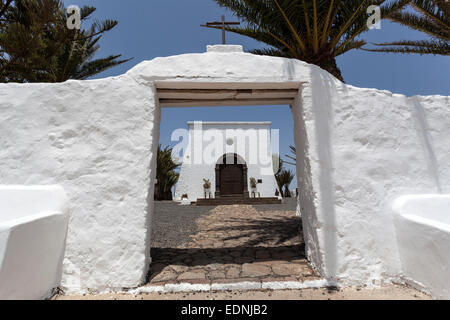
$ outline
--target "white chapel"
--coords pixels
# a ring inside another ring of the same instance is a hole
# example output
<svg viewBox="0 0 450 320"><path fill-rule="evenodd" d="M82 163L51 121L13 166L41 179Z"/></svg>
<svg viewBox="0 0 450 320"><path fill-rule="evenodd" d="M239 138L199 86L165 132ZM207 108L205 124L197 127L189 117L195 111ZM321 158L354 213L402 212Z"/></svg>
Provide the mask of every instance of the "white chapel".
<svg viewBox="0 0 450 320"><path fill-rule="evenodd" d="M179 201L186 199L193 203L200 199L219 198L274 198L276 193L277 185L274 175L273 155L274 147L278 147L278 130L271 130L271 122L188 122L188 138L183 147L182 163L179 180L176 187L174 200Z"/></svg>

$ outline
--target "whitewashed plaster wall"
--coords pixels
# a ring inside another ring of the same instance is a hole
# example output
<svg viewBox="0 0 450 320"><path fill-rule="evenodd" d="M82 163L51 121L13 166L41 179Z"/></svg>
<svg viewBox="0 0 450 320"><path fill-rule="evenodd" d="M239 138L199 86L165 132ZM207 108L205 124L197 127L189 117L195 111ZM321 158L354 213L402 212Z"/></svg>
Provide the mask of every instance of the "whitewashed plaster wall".
<svg viewBox="0 0 450 320"><path fill-rule="evenodd" d="M298 100L293 109L294 119L300 119L304 115L305 125L296 120L296 142L298 149L310 152L298 162L299 182L301 193L301 204L309 256L313 263L319 263L318 267L328 278L338 280L344 284L379 284L386 281L397 280L402 272L399 260L391 208L393 201L399 196L406 194L449 192L450 155L450 98L441 96L417 97L410 98L375 89L363 89L343 84L319 68L311 66L311 81L303 86L302 100Z"/></svg>
<svg viewBox="0 0 450 320"><path fill-rule="evenodd" d="M150 165L158 141L159 119L159 110L154 102L154 92L152 87L137 86L129 76L91 81L70 81L60 84L0 84L0 184L17 184L30 185L57 184L62 185L68 194L70 218L63 278L63 285L68 292L82 292L88 289L103 290L110 288L134 287L144 281L149 263L149 231L147 194L152 192L150 178L154 173Z"/></svg>
<svg viewBox="0 0 450 320"><path fill-rule="evenodd" d="M145 278L150 260L149 253L155 167L155 152L158 144L160 113L155 86L158 81L216 83L237 83L246 82L280 84L293 81L303 82L301 96L293 106L295 138L299 154L298 173L303 221L308 255L313 265L327 277L338 279L345 284L365 284L396 279L400 273L390 207L391 201L400 195L450 190L450 130L448 123L450 116L449 98L438 96L409 98L373 89L361 89L343 84L321 69L297 60L255 55L241 52L209 52L154 59L141 63L123 76L92 81L70 81L60 84L0 84L0 184L61 184L68 194L71 214L63 278L64 287L70 291L85 292L89 289L97 291L138 286Z"/></svg>
<svg viewBox="0 0 450 320"><path fill-rule="evenodd" d="M249 178L261 179L263 183L257 184L257 190L262 197L274 197L277 184L273 173L271 137L271 122L202 122L200 127L196 130L195 123L189 122L189 141L186 147L182 166L180 170L180 177L176 187L175 200L181 200L182 195L187 194L191 201L195 201L200 198L204 198L203 178L211 180L211 194L213 198L216 190L216 165L224 154L237 154L241 160L245 162L248 168L247 181L248 191L252 192L249 183ZM226 142L230 139L234 142L231 146Z"/></svg>

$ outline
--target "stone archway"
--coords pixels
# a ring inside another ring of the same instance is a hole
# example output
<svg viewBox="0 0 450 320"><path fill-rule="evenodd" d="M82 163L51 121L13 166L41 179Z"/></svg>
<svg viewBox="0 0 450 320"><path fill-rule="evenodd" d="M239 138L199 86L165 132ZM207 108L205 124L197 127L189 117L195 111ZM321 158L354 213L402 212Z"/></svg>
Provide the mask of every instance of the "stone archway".
<svg viewBox="0 0 450 320"><path fill-rule="evenodd" d="M224 154L219 160L216 165L215 172L216 189L215 196L216 198L223 197L249 197L248 184L247 180L248 176L248 167L244 160L236 154Z"/></svg>

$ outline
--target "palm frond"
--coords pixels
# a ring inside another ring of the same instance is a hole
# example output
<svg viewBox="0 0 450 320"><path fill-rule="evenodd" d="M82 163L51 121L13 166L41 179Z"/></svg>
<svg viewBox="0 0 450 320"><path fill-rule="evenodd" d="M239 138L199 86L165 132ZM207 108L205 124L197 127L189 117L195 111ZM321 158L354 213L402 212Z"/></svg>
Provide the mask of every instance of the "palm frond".
<svg viewBox="0 0 450 320"><path fill-rule="evenodd" d="M403 53L431 54L438 55L450 55L450 2L443 0L412 0L408 2L410 10L407 10L407 6L403 2L398 1L393 4L397 4L397 8L386 17L392 21L401 24L409 28L425 33L432 38L428 40L404 41L397 41L386 43L374 44L379 48L364 48L365 51L378 52Z"/></svg>
<svg viewBox="0 0 450 320"><path fill-rule="evenodd" d="M428 41L424 40L422 41L400 41L387 43L383 43L375 44L381 48L363 48L364 51L375 52L396 53L409 54L413 53L422 55L426 54L441 55L450 55L450 43L443 41Z"/></svg>
<svg viewBox="0 0 450 320"><path fill-rule="evenodd" d="M282 56L299 59L320 66L342 80L341 73L336 63L336 57L351 50L359 49L365 44L358 37L368 30L367 23L367 8L371 5L381 6L382 16L387 17L402 8L408 0L345 0L213 0L220 6L231 10L244 24L244 28L227 28L226 30L255 39L268 45L267 49L254 50L255 53Z"/></svg>
<svg viewBox="0 0 450 320"><path fill-rule="evenodd" d="M283 52L282 50L269 48L266 48L262 49L255 49L248 51L253 54L260 55L272 56L289 58L290 56L288 52Z"/></svg>
<svg viewBox="0 0 450 320"><path fill-rule="evenodd" d="M121 60L117 60L123 55L112 55L105 58L93 60L88 62L84 64L78 69L72 73L71 78L76 79L83 80L88 78L114 67L127 62L133 58Z"/></svg>

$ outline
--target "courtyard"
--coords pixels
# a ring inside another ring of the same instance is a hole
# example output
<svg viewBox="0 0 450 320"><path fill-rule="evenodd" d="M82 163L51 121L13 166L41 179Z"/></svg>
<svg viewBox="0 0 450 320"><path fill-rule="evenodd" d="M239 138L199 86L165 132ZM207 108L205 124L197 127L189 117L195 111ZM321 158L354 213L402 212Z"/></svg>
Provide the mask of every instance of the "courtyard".
<svg viewBox="0 0 450 320"><path fill-rule="evenodd" d="M152 267L148 277L148 283L137 291L132 290L126 293L75 296L71 295L57 295L52 299L65 300L102 299L111 300L241 300L314 300L381 299L424 300L432 297L408 286L391 284L375 288L352 288L314 287L298 290L240 289L239 284L252 283L304 282L322 279L306 262L302 235L301 218L296 216L296 200L287 198L282 205L240 205L209 207L182 206L170 201L156 201L153 219ZM215 285L231 285L230 289L224 288L204 292L158 292L151 290L168 284ZM233 289L232 284L238 285Z"/></svg>
<svg viewBox="0 0 450 320"><path fill-rule="evenodd" d="M283 205L237 205L212 207L180 206L172 202L155 202L153 229L152 262L148 286L159 286L169 283L186 283L205 284L238 282L303 281L320 279L315 271L308 266L305 256L305 249L302 237L301 219L295 215L296 199L288 199Z"/></svg>

